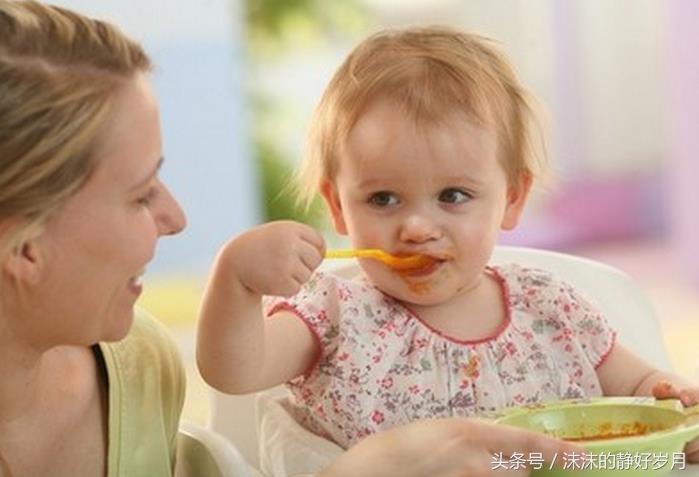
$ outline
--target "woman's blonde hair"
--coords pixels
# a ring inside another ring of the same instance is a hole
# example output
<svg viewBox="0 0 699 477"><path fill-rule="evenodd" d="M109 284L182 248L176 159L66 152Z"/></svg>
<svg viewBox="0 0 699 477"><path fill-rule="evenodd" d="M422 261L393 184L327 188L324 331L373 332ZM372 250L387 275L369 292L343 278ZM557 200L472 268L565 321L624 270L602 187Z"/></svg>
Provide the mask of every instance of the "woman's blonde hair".
<svg viewBox="0 0 699 477"><path fill-rule="evenodd" d="M0 235L0 255L37 232L50 214L85 183L96 163L91 154L113 109L113 99L122 84L136 73L151 70L150 59L139 45L125 36L117 27L105 22L89 18L65 9L33 1L0 0L0 233L11 225L11 232Z"/></svg>
<svg viewBox="0 0 699 477"><path fill-rule="evenodd" d="M391 99L419 124L435 124L448 118L451 113L463 112L480 125L494 126L498 135L501 161L511 183L525 176L534 177L539 174L544 157L542 148L540 155L535 152L542 144L543 137L540 132L529 93L523 88L508 61L490 39L445 27L426 27L384 30L367 38L352 51L333 76L316 109L309 133L306 155L295 179L299 200L308 205L317 192L322 179L333 179L348 137L361 114L378 98Z"/></svg>

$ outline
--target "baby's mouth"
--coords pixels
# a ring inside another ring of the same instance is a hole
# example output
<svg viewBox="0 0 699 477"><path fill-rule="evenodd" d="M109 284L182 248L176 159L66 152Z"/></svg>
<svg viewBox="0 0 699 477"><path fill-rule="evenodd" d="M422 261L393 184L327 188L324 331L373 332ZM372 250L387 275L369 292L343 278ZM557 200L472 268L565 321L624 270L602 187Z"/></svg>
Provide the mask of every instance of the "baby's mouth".
<svg viewBox="0 0 699 477"><path fill-rule="evenodd" d="M440 258L429 256L429 260L425 261L425 263L420 266L397 271L401 276L410 277L422 277L430 275L442 266L448 260L444 258Z"/></svg>

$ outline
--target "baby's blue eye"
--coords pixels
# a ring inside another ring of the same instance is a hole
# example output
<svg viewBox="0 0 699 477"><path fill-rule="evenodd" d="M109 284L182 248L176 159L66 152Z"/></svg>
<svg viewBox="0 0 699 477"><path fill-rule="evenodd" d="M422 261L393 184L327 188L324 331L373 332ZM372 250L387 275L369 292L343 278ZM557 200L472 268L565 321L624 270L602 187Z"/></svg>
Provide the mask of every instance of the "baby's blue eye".
<svg viewBox="0 0 699 477"><path fill-rule="evenodd" d="M393 193L386 191L381 191L372 194L369 198L369 203L376 206L381 207L385 207L395 205L399 202L397 198Z"/></svg>
<svg viewBox="0 0 699 477"><path fill-rule="evenodd" d="M450 204L459 204L468 201L474 197L469 193L460 189L452 188L447 188L442 191L439 196L439 201Z"/></svg>

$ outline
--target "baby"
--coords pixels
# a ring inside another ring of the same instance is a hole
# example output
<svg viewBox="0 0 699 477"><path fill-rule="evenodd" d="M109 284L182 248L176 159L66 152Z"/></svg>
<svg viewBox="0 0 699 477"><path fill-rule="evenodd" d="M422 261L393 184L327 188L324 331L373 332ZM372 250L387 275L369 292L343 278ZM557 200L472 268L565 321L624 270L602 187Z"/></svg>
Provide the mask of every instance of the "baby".
<svg viewBox="0 0 699 477"><path fill-rule="evenodd" d="M526 94L507 61L486 38L445 28L433 27L383 31L368 38L354 49L335 74L321 99L310 136L309 153L300 173L302 195L309 201L318 190L324 197L337 233L348 235L354 248L379 248L395 255L426 254L433 261L414 270L395 270L377 261L360 259L361 275L350 280L316 270L326 253L323 237L311 227L290 221L261 225L233 239L221 250L203 304L199 331L198 364L206 382L226 393L248 393L286 382L293 395L293 414L305 427L347 448L371 433L421 418L478 415L506 407L557 399L612 395L653 395L681 398L685 406L699 402L699 389L653 368L620 344L601 313L578 291L545 271L515 265L488 266L499 232L516 227L539 168L532 151L534 118ZM263 309L262 295L274 296Z"/></svg>

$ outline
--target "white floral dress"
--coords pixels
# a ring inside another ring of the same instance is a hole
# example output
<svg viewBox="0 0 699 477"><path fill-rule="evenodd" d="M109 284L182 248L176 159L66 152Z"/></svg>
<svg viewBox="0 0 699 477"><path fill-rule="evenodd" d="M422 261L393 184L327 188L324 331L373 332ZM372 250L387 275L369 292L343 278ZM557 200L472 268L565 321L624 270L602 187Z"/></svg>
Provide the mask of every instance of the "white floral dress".
<svg viewBox="0 0 699 477"><path fill-rule="evenodd" d="M347 448L369 434L424 418L434 417L486 415L505 407L550 400L599 396L602 390L595 371L614 346L615 334L599 311L573 287L556 279L549 272L513 265L487 269L499 280L507 307L506 320L493 337L476 341L464 341L451 338L431 328L399 302L379 291L364 278L349 280L318 271L298 294L290 299L272 298L266 301L267 314L271 315L280 310L290 310L308 325L319 341L321 349L319 359L306 374L287 383L292 395L292 414L304 427Z"/></svg>

